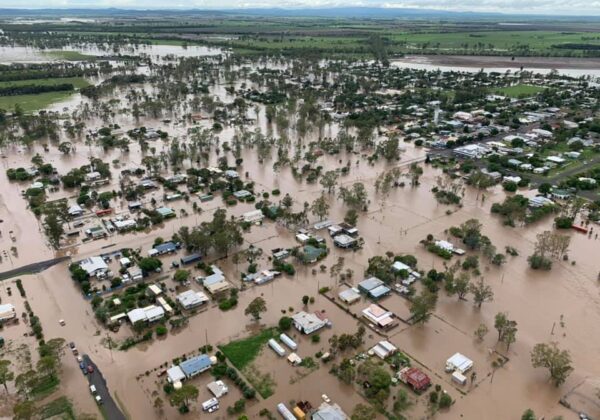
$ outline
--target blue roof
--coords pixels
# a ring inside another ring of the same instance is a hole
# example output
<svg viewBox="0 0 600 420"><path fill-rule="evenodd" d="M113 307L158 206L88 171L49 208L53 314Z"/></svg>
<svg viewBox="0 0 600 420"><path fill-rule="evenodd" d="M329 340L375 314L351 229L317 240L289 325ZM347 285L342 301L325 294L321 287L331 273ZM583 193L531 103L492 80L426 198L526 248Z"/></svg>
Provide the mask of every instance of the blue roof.
<svg viewBox="0 0 600 420"><path fill-rule="evenodd" d="M166 242L155 246L154 249L160 253L176 251L176 245L172 242Z"/></svg>
<svg viewBox="0 0 600 420"><path fill-rule="evenodd" d="M376 299L380 298L390 293L391 289L385 285L381 285L377 287L373 289L372 289L368 292L369 296L370 296Z"/></svg>
<svg viewBox="0 0 600 420"><path fill-rule="evenodd" d="M179 366L182 370L186 376L193 376L210 368L211 364L210 357L205 354L203 354L189 359L179 364Z"/></svg>

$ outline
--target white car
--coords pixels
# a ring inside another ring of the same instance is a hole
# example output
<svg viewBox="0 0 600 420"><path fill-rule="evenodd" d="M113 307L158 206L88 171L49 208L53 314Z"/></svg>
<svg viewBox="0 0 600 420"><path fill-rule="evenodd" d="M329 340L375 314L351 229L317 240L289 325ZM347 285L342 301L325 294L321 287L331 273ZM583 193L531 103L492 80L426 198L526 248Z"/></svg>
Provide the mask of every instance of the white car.
<svg viewBox="0 0 600 420"><path fill-rule="evenodd" d="M321 396L324 402L329 403L331 402L330 398L325 394L321 394L323 395Z"/></svg>

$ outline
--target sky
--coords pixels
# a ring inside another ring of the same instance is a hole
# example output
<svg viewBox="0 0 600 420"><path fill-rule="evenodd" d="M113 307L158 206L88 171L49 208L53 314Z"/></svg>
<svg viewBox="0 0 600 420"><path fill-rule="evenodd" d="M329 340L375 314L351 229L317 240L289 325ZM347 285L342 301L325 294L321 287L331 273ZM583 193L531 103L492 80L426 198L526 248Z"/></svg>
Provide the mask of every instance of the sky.
<svg viewBox="0 0 600 420"><path fill-rule="evenodd" d="M600 0L29 0L25 2L21 0L0 0L0 7L33 8L101 8L112 7L138 9L156 8L169 9L187 9L191 8L208 9L249 8L273 7L284 8L306 8L355 6L376 7L433 9L452 11L458 11L549 14L556 15L600 15Z"/></svg>

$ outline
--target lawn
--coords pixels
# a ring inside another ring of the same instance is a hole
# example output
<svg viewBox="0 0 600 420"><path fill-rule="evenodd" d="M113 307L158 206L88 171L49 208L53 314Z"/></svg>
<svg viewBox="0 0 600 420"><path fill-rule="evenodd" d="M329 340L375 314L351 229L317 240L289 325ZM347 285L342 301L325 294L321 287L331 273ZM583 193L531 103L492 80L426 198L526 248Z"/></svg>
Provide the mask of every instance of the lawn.
<svg viewBox="0 0 600 420"><path fill-rule="evenodd" d="M275 329L271 328L246 338L231 342L225 345L219 347L221 351L237 369L241 371L255 359L268 340L274 337L275 333Z"/></svg>
<svg viewBox="0 0 600 420"><path fill-rule="evenodd" d="M74 87L79 89L90 85L88 81L81 77L72 77L68 78L57 78L37 79L33 79L12 81L0 82L0 88L3 88L11 86L38 85L44 86L51 85L55 85L69 83L73 84Z"/></svg>
<svg viewBox="0 0 600 420"><path fill-rule="evenodd" d="M68 420L66 419L75 419L75 415L73 409L73 407L71 403L66 397L62 396L40 407L37 411L37 415L42 419L52 418Z"/></svg>
<svg viewBox="0 0 600 420"><path fill-rule="evenodd" d="M536 94L544 90L544 88L539 86L530 85L524 84L517 84L517 85L499 88L495 90L495 93L501 95L516 98L531 96Z"/></svg>
<svg viewBox="0 0 600 420"><path fill-rule="evenodd" d="M52 51L48 51L43 53L50 58L58 60L67 61L94 61L97 57L93 55L85 54L75 51L57 50Z"/></svg>
<svg viewBox="0 0 600 420"><path fill-rule="evenodd" d="M20 95L10 96L0 96L0 109L12 111L18 103L24 112L30 112L46 108L52 104L66 99L76 92L72 91L57 91L55 92L48 92L37 94ZM9 86L36 85L47 85L67 83L72 83L77 90L90 85L84 78L78 77L72 78L57 78L41 79L23 80L4 82L0 82L0 88Z"/></svg>

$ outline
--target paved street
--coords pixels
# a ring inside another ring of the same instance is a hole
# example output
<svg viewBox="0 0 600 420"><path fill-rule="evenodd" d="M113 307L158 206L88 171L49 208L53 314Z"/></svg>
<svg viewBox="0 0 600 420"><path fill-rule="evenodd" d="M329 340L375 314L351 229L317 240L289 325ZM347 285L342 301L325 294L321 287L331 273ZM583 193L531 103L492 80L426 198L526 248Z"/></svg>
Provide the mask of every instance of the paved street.
<svg viewBox="0 0 600 420"><path fill-rule="evenodd" d="M102 405L101 409L105 414L106 418L113 420L127 420L110 394L104 378L98 367L93 362L88 355L83 355L83 359L86 366L91 365L94 367L94 372L86 374L90 385L95 385L97 393L102 399ZM91 394L89 398L94 398ZM88 388L87 392L90 392Z"/></svg>

